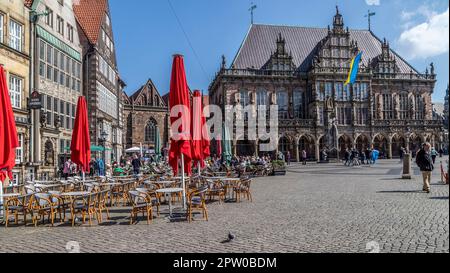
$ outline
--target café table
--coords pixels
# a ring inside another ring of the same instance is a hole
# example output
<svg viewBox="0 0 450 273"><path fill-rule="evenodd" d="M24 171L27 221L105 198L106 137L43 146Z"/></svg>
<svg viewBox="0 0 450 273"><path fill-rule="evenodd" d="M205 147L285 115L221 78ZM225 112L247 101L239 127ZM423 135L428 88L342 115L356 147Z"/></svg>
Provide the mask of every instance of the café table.
<svg viewBox="0 0 450 273"><path fill-rule="evenodd" d="M170 219L174 219L173 217L172 200L172 194L174 193L178 193L183 192L183 189L181 188L165 188L163 189L156 190L157 193L164 194L166 197L166 199L168 195L169 197L169 217Z"/></svg>

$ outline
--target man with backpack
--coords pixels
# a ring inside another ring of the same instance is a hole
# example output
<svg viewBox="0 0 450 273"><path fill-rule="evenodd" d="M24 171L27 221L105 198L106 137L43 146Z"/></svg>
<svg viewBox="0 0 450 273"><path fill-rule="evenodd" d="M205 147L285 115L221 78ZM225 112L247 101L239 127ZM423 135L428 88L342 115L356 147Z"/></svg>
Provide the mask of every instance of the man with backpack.
<svg viewBox="0 0 450 273"><path fill-rule="evenodd" d="M416 158L416 163L420 169L422 173L424 186L423 187L423 191L430 193L431 191L431 185L430 187L432 171L434 170L433 162L431 154L431 144L429 143L425 143L420 151L417 153Z"/></svg>

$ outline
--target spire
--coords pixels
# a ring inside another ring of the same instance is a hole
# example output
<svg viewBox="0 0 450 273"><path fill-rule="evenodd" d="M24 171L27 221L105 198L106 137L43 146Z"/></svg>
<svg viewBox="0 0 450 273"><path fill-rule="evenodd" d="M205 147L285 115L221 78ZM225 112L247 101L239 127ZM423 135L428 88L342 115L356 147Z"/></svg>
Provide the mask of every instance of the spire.
<svg viewBox="0 0 450 273"><path fill-rule="evenodd" d="M343 16L339 13L339 9L337 5L336 8L336 15L334 16L333 23L333 28L334 30L342 32L344 29L344 23Z"/></svg>

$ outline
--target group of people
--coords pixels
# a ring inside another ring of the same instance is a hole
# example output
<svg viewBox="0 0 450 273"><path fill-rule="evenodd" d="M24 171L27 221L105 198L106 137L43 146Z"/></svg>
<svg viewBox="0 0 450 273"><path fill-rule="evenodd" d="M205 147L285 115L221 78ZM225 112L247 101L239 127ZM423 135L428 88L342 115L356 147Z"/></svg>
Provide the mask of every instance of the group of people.
<svg viewBox="0 0 450 273"><path fill-rule="evenodd" d="M345 151L344 156L344 165L347 166L373 165L378 161L380 154L380 152L376 149L372 149L368 148L364 151L359 152L356 148L348 149L348 147Z"/></svg>

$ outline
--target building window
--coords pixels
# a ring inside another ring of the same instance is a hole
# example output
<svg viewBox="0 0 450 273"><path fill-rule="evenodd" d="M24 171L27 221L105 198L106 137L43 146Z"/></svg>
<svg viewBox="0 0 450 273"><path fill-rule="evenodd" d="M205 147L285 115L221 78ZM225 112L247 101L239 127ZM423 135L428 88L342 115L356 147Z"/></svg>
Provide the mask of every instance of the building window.
<svg viewBox="0 0 450 273"><path fill-rule="evenodd" d="M46 7L46 10L45 23L52 28L53 28L53 11L48 7Z"/></svg>
<svg viewBox="0 0 450 273"><path fill-rule="evenodd" d="M112 92L99 82L97 80L98 101L98 107L100 110L114 118L117 118L118 114L117 112L118 106L117 107L118 103L117 97L113 94L115 93Z"/></svg>
<svg viewBox="0 0 450 273"><path fill-rule="evenodd" d="M304 99L304 92L301 90L294 90L293 97L294 115L295 118L304 118L304 113L303 109L304 109L303 103Z"/></svg>
<svg viewBox="0 0 450 273"><path fill-rule="evenodd" d="M323 82L317 82L316 85L316 99L319 101L324 101L325 97L325 86Z"/></svg>
<svg viewBox="0 0 450 273"><path fill-rule="evenodd" d="M247 90L241 90L240 93L240 103L243 108L245 108L248 104L249 106L249 94Z"/></svg>
<svg viewBox="0 0 450 273"><path fill-rule="evenodd" d="M145 142L149 143L154 143L155 141L156 136L156 132L157 124L156 123L152 118L147 124L145 128Z"/></svg>
<svg viewBox="0 0 450 273"><path fill-rule="evenodd" d="M279 118L282 119L287 119L288 117L288 96L287 92L283 91L281 91L277 93L277 102L279 113Z"/></svg>
<svg viewBox="0 0 450 273"><path fill-rule="evenodd" d="M368 108L363 107L361 108L356 108L356 119L355 123L359 125L363 125L367 124L368 114Z"/></svg>
<svg viewBox="0 0 450 273"><path fill-rule="evenodd" d="M416 95L415 98L415 110L416 108L415 119L418 120L423 120L425 117L424 112L425 114L425 105L424 100L421 95Z"/></svg>
<svg viewBox="0 0 450 273"><path fill-rule="evenodd" d="M336 97L338 101L348 101L349 99L349 85L346 85L344 89L343 83L336 83L335 85Z"/></svg>
<svg viewBox="0 0 450 273"><path fill-rule="evenodd" d="M24 143L23 134L18 134L18 139L19 145L16 149L16 164L20 164L24 161L23 154L24 147L23 146Z"/></svg>
<svg viewBox="0 0 450 273"><path fill-rule="evenodd" d="M64 36L64 20L59 16L57 16L57 23L56 28L57 32L63 36Z"/></svg>
<svg viewBox="0 0 450 273"><path fill-rule="evenodd" d="M408 111L409 111L408 94L404 93L406 94L400 94L399 96L400 110L399 117L401 120L405 120L409 118Z"/></svg>
<svg viewBox="0 0 450 273"><path fill-rule="evenodd" d="M325 84L325 99L327 99L333 97L333 83L329 82L328 82L326 83Z"/></svg>
<svg viewBox="0 0 450 273"><path fill-rule="evenodd" d="M4 15L0 13L0 43L3 43L4 35Z"/></svg>
<svg viewBox="0 0 450 273"><path fill-rule="evenodd" d="M394 118L393 103L393 99L392 94L384 94L382 95L383 101L383 116L385 120L389 120Z"/></svg>
<svg viewBox="0 0 450 273"><path fill-rule="evenodd" d="M12 75L10 75L9 82L9 93L11 100L12 107L15 108L20 109L21 107L21 97L23 90L23 79L19 77Z"/></svg>
<svg viewBox="0 0 450 273"><path fill-rule="evenodd" d="M23 26L17 22L13 20L10 20L9 30L10 36L9 34L10 40L10 47L18 51L22 51L22 40L23 30Z"/></svg>
<svg viewBox="0 0 450 273"><path fill-rule="evenodd" d="M73 26L72 26L69 24L67 24L67 31L68 35L67 37L70 42L73 42L74 40L74 30Z"/></svg>

